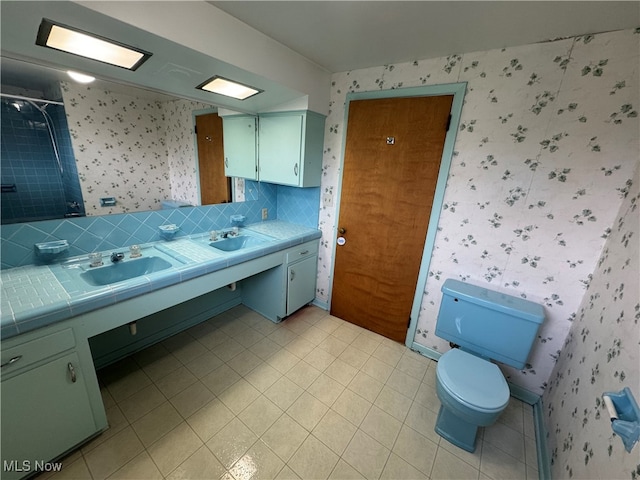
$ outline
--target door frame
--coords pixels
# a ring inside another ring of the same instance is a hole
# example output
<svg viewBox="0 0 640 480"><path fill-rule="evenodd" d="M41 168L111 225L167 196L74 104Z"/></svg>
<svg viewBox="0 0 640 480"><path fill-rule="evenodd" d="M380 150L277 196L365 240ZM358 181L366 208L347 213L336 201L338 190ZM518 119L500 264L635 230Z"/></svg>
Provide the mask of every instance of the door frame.
<svg viewBox="0 0 640 480"><path fill-rule="evenodd" d="M333 282L335 266L335 241L339 220L347 134L350 102L357 100L365 100L387 98L453 95L450 127L445 137L444 147L442 155L425 243L410 316L411 318L405 341L406 346L418 351L422 350L421 346L414 341L423 295L427 280L432 252L434 247L438 224L444 201L445 189L454 152L454 147L458 130L467 82L454 83L374 91L358 92L349 92L346 97L345 106L344 129L336 201L336 220L333 229L333 236L334 252L332 256L330 273L332 281L328 302L330 307L333 290Z"/></svg>

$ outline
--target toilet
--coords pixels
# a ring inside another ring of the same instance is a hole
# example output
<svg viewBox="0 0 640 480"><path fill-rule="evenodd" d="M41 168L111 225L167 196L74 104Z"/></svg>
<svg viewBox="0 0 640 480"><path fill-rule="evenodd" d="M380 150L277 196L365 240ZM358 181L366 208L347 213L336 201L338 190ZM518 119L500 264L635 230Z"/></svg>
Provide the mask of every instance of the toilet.
<svg viewBox="0 0 640 480"><path fill-rule="evenodd" d="M475 451L477 428L492 425L508 405L510 392L506 379L494 361L523 370L539 328L544 319L544 307L530 301L448 278L441 288L443 295L437 319L435 335L457 346L439 357L436 372L436 383L437 395L441 403L435 429L437 433L451 443L469 452Z"/></svg>

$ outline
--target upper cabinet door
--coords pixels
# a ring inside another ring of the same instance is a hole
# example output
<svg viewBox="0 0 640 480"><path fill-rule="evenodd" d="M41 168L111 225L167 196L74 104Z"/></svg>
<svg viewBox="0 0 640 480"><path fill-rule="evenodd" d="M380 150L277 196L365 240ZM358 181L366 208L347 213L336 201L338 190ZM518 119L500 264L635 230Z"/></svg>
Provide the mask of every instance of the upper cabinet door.
<svg viewBox="0 0 640 480"><path fill-rule="evenodd" d="M304 112L283 112L260 115L259 120L258 153L259 163L259 175L260 181L300 187L320 186L322 166L322 154L324 135L324 125L325 117L316 113L306 111Z"/></svg>
<svg viewBox="0 0 640 480"><path fill-rule="evenodd" d="M232 116L223 118L223 132L225 175L231 177L240 177L254 180L258 180L257 161L256 116Z"/></svg>
<svg viewBox="0 0 640 480"><path fill-rule="evenodd" d="M302 155L301 151L303 130L303 114L281 116L261 116L259 122L259 176L261 181L299 186L302 168L300 164Z"/></svg>

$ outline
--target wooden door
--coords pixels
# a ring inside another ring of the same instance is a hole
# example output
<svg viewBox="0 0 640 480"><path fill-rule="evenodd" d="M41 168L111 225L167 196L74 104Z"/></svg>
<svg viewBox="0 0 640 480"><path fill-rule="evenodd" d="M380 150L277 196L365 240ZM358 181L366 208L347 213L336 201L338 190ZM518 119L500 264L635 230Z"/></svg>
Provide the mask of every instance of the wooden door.
<svg viewBox="0 0 640 480"><path fill-rule="evenodd" d="M331 308L333 315L398 341L405 340L419 272L453 98L448 96L397 98L350 101L338 228L338 237L344 238L336 246Z"/></svg>
<svg viewBox="0 0 640 480"><path fill-rule="evenodd" d="M196 127L201 201L202 205L226 203L231 201L231 187L230 178L225 176L224 164L223 131L222 119L215 113L196 116Z"/></svg>

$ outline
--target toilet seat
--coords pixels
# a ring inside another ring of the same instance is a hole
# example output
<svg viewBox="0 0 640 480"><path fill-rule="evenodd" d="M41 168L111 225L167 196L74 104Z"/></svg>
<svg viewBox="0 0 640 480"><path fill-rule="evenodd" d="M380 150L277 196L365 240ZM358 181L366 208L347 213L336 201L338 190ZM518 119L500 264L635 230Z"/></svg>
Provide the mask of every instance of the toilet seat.
<svg viewBox="0 0 640 480"><path fill-rule="evenodd" d="M462 404L471 409L479 412L490 413L501 411L508 405L510 393L506 380L497 365L468 353L459 349L452 349L440 357L437 366L437 377L445 391Z"/></svg>

